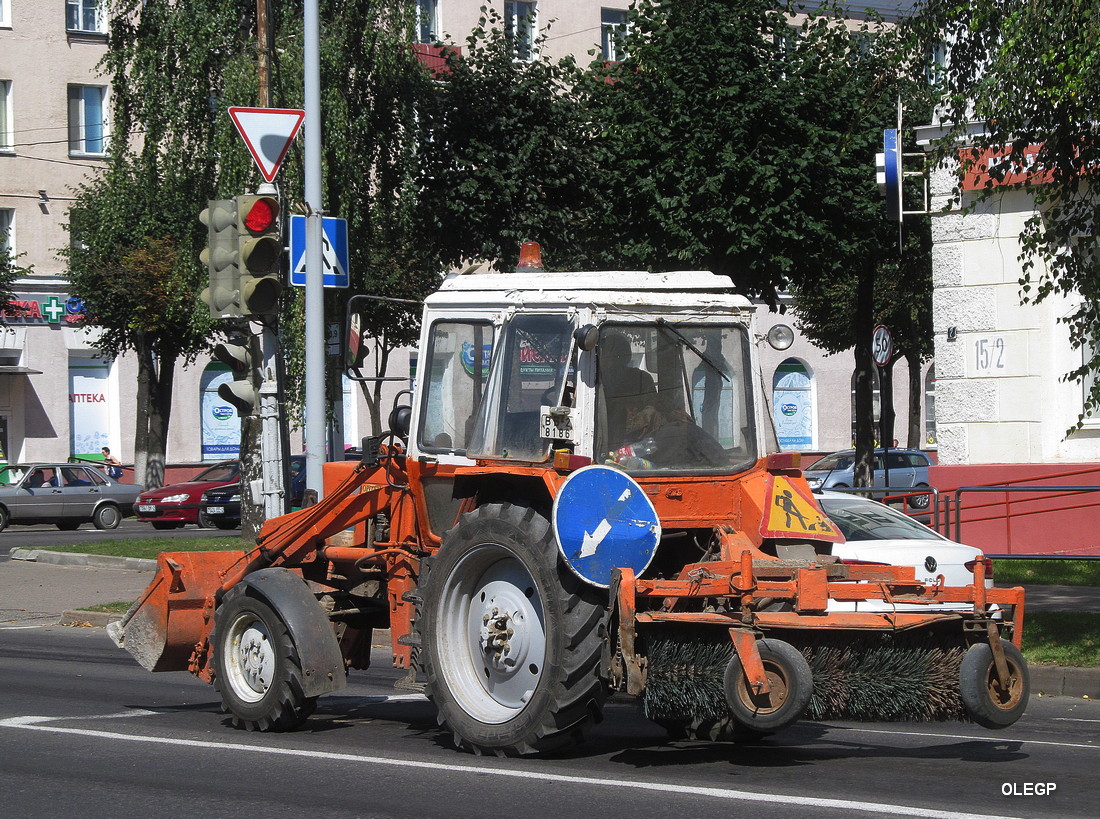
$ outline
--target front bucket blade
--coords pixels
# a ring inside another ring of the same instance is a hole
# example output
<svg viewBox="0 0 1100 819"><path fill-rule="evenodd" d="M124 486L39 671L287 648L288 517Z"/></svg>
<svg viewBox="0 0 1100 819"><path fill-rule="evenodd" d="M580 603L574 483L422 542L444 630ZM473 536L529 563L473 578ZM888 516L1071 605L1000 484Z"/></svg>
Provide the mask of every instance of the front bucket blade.
<svg viewBox="0 0 1100 819"><path fill-rule="evenodd" d="M188 670L190 659L197 643L207 637L213 622L204 611L207 599L221 586L227 570L245 557L243 551L161 553L158 557L158 567L154 578L144 593L131 607L120 621L109 626L108 633L115 644L126 650L146 669L152 671Z"/></svg>

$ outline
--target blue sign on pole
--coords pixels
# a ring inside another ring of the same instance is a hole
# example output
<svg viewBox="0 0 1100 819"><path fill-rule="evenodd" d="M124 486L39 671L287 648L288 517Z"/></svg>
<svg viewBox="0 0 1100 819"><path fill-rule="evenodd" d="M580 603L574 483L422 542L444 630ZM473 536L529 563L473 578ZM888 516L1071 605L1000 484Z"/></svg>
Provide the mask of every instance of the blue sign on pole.
<svg viewBox="0 0 1100 819"><path fill-rule="evenodd" d="M349 249L347 223L345 219L330 217L322 217L322 250L323 286L327 288L346 288L350 286L349 275ZM290 225L290 283L295 286L304 287L306 283L305 264L306 240L306 217L302 215L292 215Z"/></svg>
<svg viewBox="0 0 1100 819"><path fill-rule="evenodd" d="M885 129L883 139L885 162L884 166L886 189L887 218L892 221L902 221L902 154L899 143L899 134L897 129Z"/></svg>
<svg viewBox="0 0 1100 819"><path fill-rule="evenodd" d="M631 568L637 576L646 570L654 556L661 536L661 527L654 506L639 484L623 471L608 466L590 465L572 473L560 487L554 503L552 521L559 551L573 572L587 583L602 588L610 587L612 568Z"/></svg>

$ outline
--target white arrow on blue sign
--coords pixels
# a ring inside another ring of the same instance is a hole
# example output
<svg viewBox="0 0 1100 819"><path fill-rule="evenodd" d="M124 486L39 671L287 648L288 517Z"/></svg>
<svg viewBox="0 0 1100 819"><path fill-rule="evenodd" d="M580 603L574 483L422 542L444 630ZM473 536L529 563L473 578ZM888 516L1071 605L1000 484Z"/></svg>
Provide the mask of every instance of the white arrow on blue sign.
<svg viewBox="0 0 1100 819"><path fill-rule="evenodd" d="M327 288L346 288L350 287L349 274L349 252L347 220L333 217L322 217L322 250L323 286ZM306 283L305 263L306 243L306 217L302 215L292 215L290 226L290 283L295 286L304 287Z"/></svg>
<svg viewBox="0 0 1100 819"><path fill-rule="evenodd" d="M602 588L609 588L612 569L618 567L631 568L637 576L646 570L654 556L661 536L661 526L653 504L638 483L621 470L601 465L591 465L572 473L560 486L554 504L552 522L559 551L573 572L587 583Z"/></svg>

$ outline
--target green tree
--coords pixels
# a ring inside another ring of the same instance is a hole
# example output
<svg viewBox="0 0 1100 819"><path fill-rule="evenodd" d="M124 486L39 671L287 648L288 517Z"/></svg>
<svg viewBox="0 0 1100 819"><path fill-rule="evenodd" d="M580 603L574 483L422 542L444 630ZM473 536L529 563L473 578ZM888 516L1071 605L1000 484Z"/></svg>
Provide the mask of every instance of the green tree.
<svg viewBox="0 0 1100 819"><path fill-rule="evenodd" d="M436 93L421 109L420 226L428 254L445 269L465 266L483 259L502 271L514 268L522 241L539 241L543 246L545 264L559 270L587 266L591 232L602 227L595 219L599 174L590 146L592 141L588 114L571 92L579 76L573 58L517 60L514 43L504 34L499 15L488 10L461 53L450 52L446 70L438 77Z"/></svg>
<svg viewBox="0 0 1100 819"><path fill-rule="evenodd" d="M618 237L613 247L630 264L658 271L701 266L729 276L740 291L774 302L778 291L793 288L814 312L804 311L803 328L827 350L854 347L857 433L862 481L869 481L873 440L871 345L880 270L899 265L896 226L886 221L874 178L874 153L881 149L882 129L894 122L903 75L897 41L869 23L850 31L843 8L827 6L792 24L795 5L763 0L701 0L691 3L640 0L624 60L611 66L595 65L586 88L598 134L595 152L607 193L607 222L601 234Z"/></svg>
<svg viewBox="0 0 1100 819"><path fill-rule="evenodd" d="M960 143L974 149L963 157L963 171L986 149L1007 150L1005 161L991 171L991 177L1001 182L1011 169L1031 168L1029 180L1009 187L1025 188L1034 198L1036 213L1025 224L1021 234L1023 274L1020 282L1022 303L1039 302L1055 293L1079 297L1076 309L1064 318L1074 344L1084 349L1085 364L1067 374L1067 378L1095 378L1085 411L1100 410L1100 304L1100 260L1097 256L1095 226L1100 220L1100 186L1093 184L1100 155L1096 123L1100 102L1100 0L1033 0L1023 3L1006 0L926 0L913 26L917 47L924 52L944 52L943 43L950 43L949 56L936 70L940 122L946 124L935 157L956 162ZM971 207L1007 188L990 185L963 206ZM1034 158L1024 156L1030 146L1040 146Z"/></svg>
<svg viewBox="0 0 1100 819"><path fill-rule="evenodd" d="M4 310L9 312L13 309L8 304L15 298L14 285L16 279L27 272L24 268L18 267L15 256L8 245L6 236L0 236L0 305L4 305ZM4 324L5 316L0 312L0 325Z"/></svg>

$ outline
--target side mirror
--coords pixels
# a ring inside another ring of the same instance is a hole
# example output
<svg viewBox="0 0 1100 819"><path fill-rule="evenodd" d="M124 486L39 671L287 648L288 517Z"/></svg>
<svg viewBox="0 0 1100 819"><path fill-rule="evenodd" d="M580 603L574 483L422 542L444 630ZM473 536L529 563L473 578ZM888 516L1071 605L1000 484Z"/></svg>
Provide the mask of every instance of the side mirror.
<svg viewBox="0 0 1100 819"><path fill-rule="evenodd" d="M402 439L407 439L411 428L411 421L412 411L410 406L406 405L400 405L394 407L391 411L388 420L388 425L391 432L395 435Z"/></svg>

